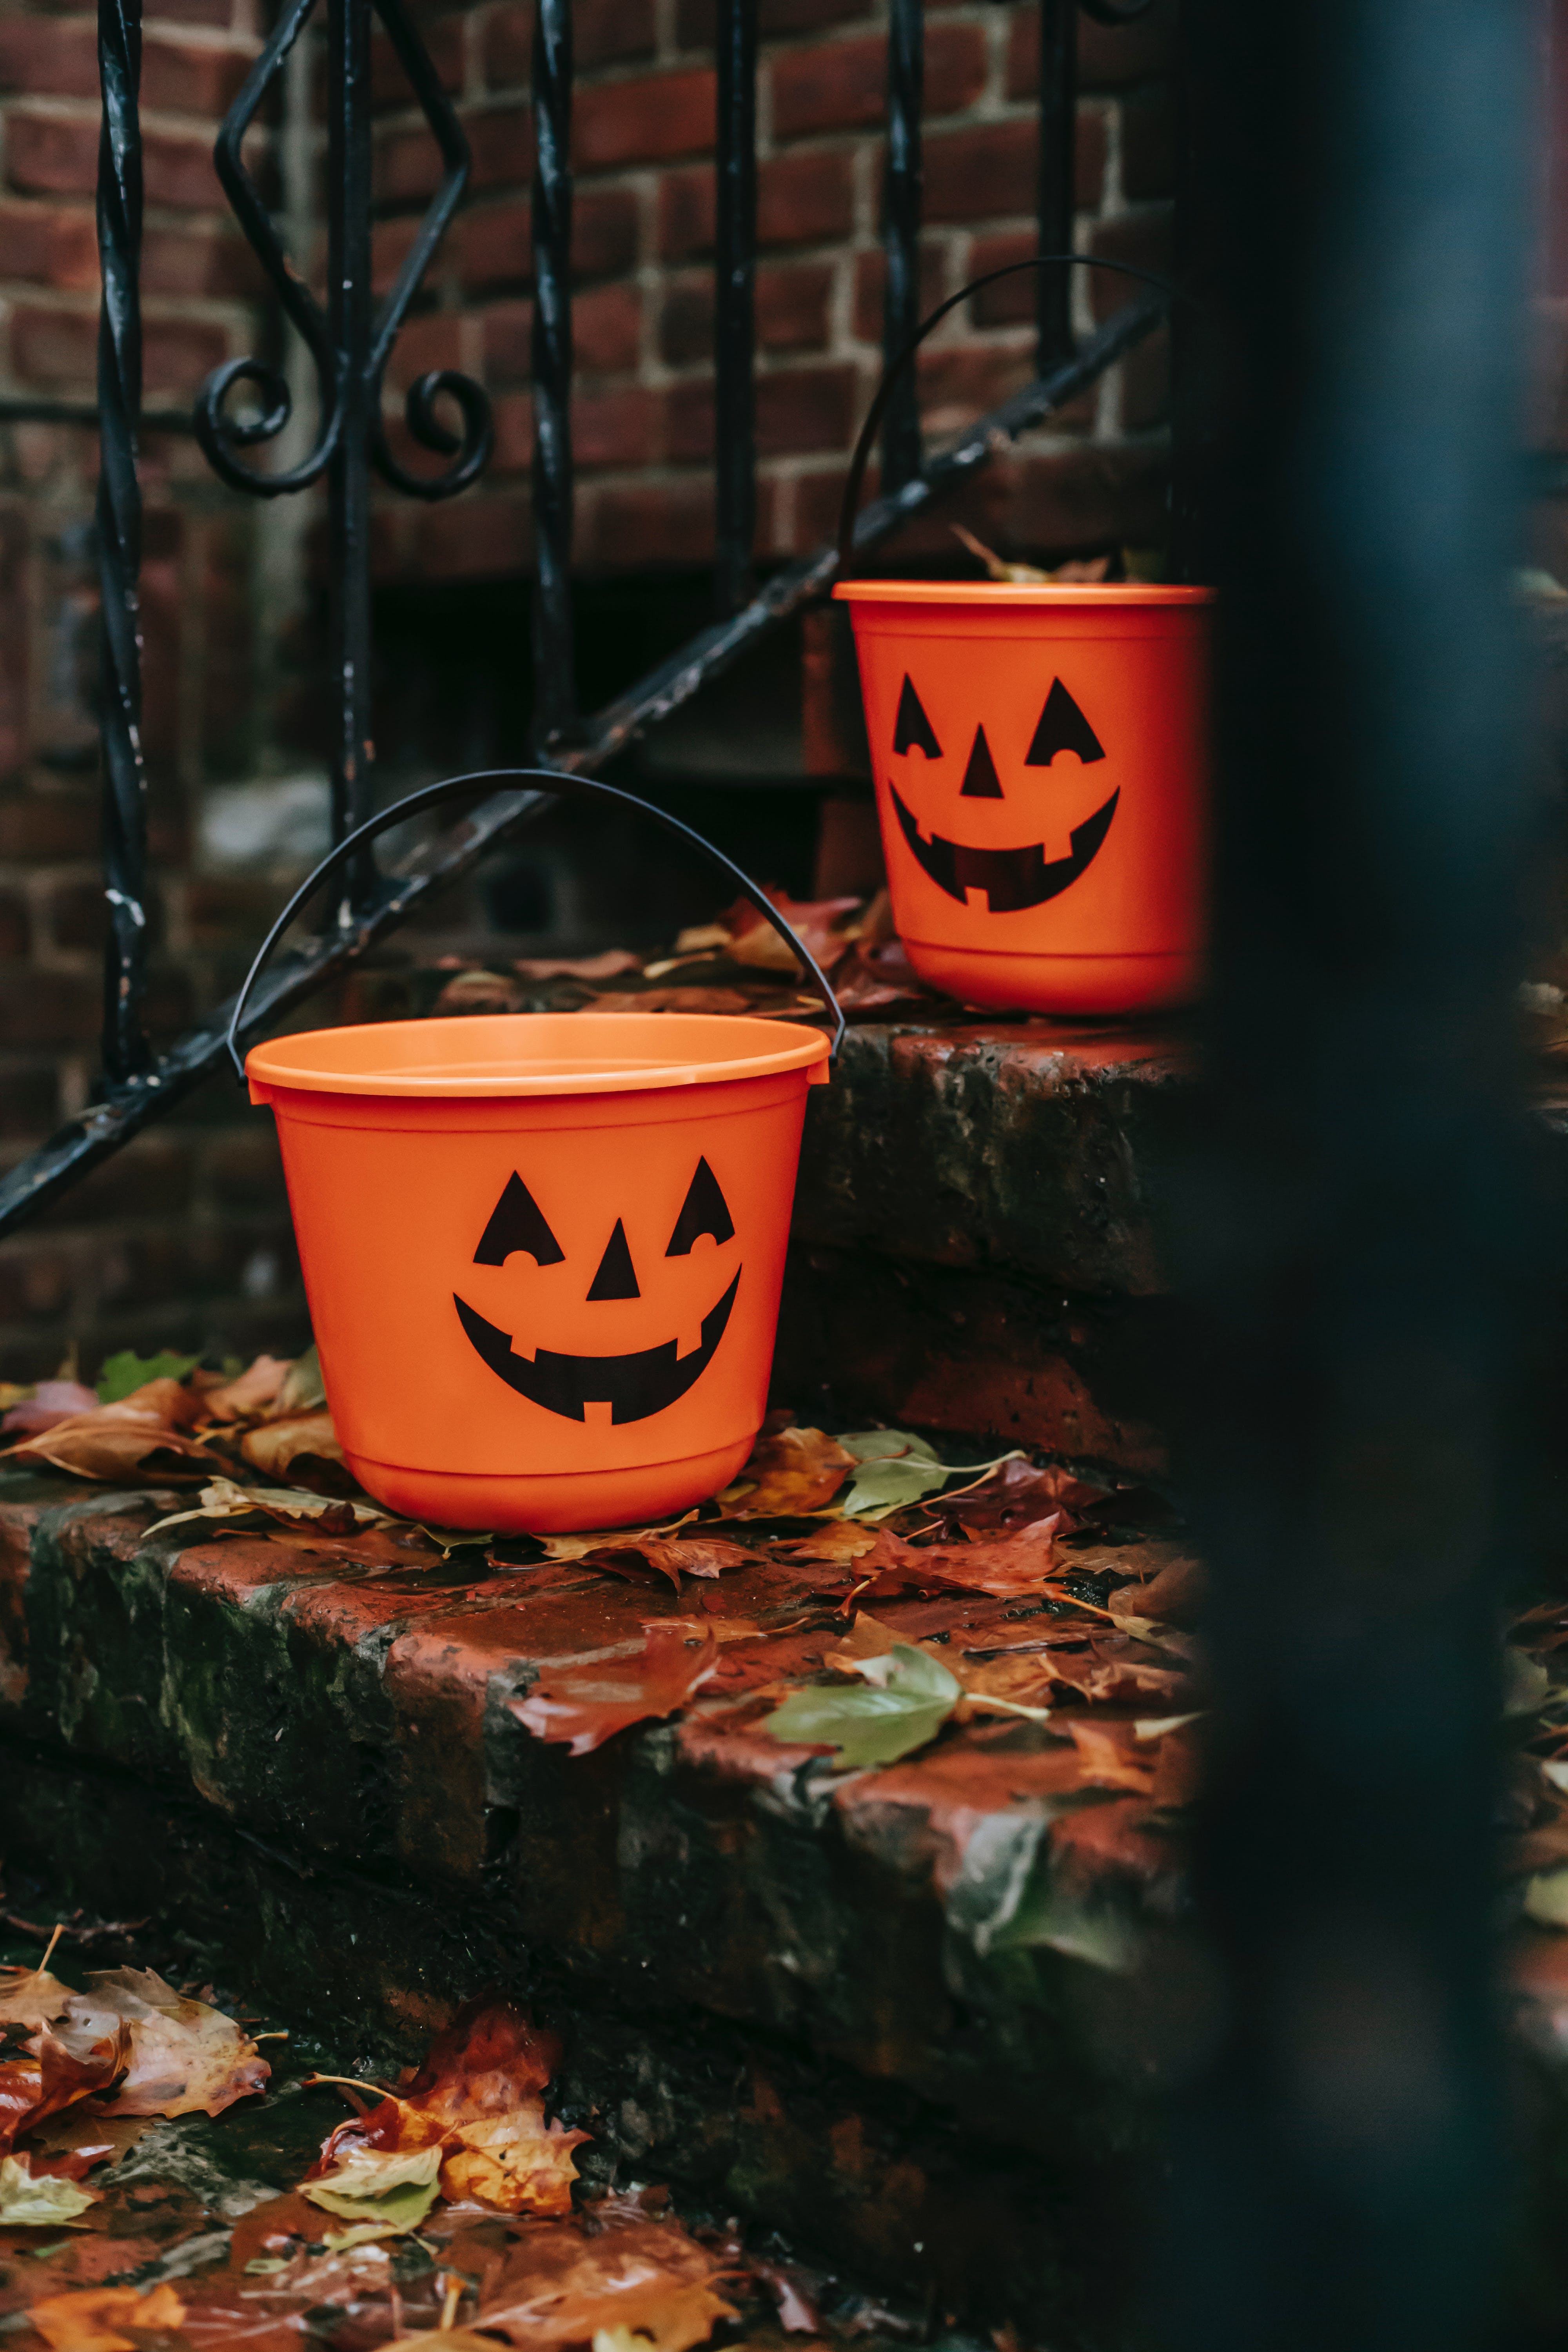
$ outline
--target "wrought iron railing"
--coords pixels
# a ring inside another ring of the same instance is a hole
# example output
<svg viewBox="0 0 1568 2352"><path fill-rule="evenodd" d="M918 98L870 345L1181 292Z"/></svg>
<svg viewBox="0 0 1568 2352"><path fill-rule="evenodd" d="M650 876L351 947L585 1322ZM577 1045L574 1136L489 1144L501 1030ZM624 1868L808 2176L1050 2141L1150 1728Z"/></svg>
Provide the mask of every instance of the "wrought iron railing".
<svg viewBox="0 0 1568 2352"><path fill-rule="evenodd" d="M289 0L221 130L215 162L230 205L313 362L319 411L311 449L295 463L268 472L249 455L278 440L290 420L290 392L280 372L258 358L232 360L207 380L190 421L215 471L234 489L265 499L290 496L324 478L329 520L330 652L338 706L331 790L335 842L374 813L369 523L372 477L422 500L455 496L482 471L490 447L489 404L481 385L451 370L423 374L405 395L412 438L448 462L433 476L413 474L392 453L383 413L383 383L404 315L468 183L468 142L402 0ZM718 617L679 651L590 717L576 709L570 576L572 551L571 0L537 0L531 68L536 158L531 205L535 758L561 771L591 774L832 583L839 556L828 546L753 583L756 0L719 0L715 349ZM101 1078L92 1103L0 1181L0 1234L51 1201L221 1066L228 1007L155 1056L143 1024L149 934L137 596L140 551L139 430L184 428L184 417L142 413L139 268L142 215L140 0L99 0L102 108L98 220L103 278L96 414L102 446L97 521L103 614L104 874L110 916ZM884 422L881 493L855 524L856 551L874 548L1005 445L1089 386L1163 318L1164 296L1146 290L1078 344L1072 331L1070 271L1040 271L1037 378L932 457L923 454L912 370L894 386ZM273 969L247 1013L245 1034L255 1035L363 952L554 795L500 790L393 878L364 859L352 867L326 927ZM323 310L290 261L241 153L244 138L318 5L324 10L328 57L328 302ZM373 308L370 47L373 17L381 23L411 83L444 163L444 174L390 291ZM889 0L885 198L885 348L890 361L908 345L918 322L923 28L921 0ZM1142 16L1153 0L1040 0L1039 231L1043 254L1072 249L1078 13L1115 26ZM86 422L96 413L78 403L0 402L0 414ZM227 405L234 393L249 394L247 414Z"/></svg>

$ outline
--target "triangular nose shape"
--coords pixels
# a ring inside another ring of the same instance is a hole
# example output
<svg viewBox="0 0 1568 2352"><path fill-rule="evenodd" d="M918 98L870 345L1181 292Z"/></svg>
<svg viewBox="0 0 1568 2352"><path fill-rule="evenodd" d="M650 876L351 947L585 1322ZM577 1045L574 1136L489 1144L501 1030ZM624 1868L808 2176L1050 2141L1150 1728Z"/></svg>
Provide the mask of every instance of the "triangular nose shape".
<svg viewBox="0 0 1568 2352"><path fill-rule="evenodd" d="M641 1296L621 1220L617 1220L591 1286L586 1295L589 1301L634 1298Z"/></svg>
<svg viewBox="0 0 1568 2352"><path fill-rule="evenodd" d="M1003 797L1003 791L987 742L983 725L977 729L961 789L962 796Z"/></svg>

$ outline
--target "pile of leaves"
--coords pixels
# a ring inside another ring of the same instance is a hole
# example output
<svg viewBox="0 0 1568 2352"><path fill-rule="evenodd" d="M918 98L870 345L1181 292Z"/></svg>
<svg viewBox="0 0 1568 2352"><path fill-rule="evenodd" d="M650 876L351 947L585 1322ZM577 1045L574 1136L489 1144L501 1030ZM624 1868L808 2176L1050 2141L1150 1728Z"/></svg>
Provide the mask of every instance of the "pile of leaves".
<svg viewBox="0 0 1568 2352"><path fill-rule="evenodd" d="M254 1508L287 1476L299 1482L300 1491L288 1496L284 1517L320 1518L325 1500L342 1499L336 1519L356 1525L383 1514L355 1495L329 1413L314 1347L291 1361L261 1354L247 1368L237 1360L214 1370L195 1358L165 1351L147 1360L128 1351L107 1360L96 1390L66 1376L28 1388L0 1386L0 1434L16 1440L0 1458L10 1466L52 1468L78 1476L118 1484L165 1485L225 1480L252 1491Z"/></svg>
<svg viewBox="0 0 1568 2352"><path fill-rule="evenodd" d="M113 2161L138 2134L123 2130L124 2119L172 2118L198 2112L214 2116L266 2087L270 2069L244 2027L207 2002L178 1991L154 1972L129 1968L92 1973L79 1991L50 1972L53 1939L37 1969L0 1968L0 2224L47 2225L72 2221L96 2201L99 2192L84 2183L95 2168Z"/></svg>
<svg viewBox="0 0 1568 2352"><path fill-rule="evenodd" d="M306 2075L302 2087L345 2098L354 2113L331 2131L294 2189L256 2198L235 2224L142 2166L122 2191L109 2174L102 2216L88 2212L89 2192L56 2165L0 2212L0 2254L37 2254L47 2266L33 2280L11 2269L5 2300L55 2352L130 2352L172 2336L196 2347L312 2341L435 2347L443 2352L593 2347L595 2352L686 2352L744 2313L805 2336L823 2328L808 2274L747 2251L731 2230L685 2227L658 2186L607 2192L578 2184L571 2153L588 2135L546 2118L544 2094L560 2058L556 2044L513 2005L493 1993L471 2001L435 2040L422 2065L388 2089L357 2076ZM152 2109L133 2056L118 2095L136 2115L189 2113L209 2091L211 2105L265 2089L266 2080L186 2083L183 2104ZM29 2014L57 2002L44 1970L11 1970L8 1996ZM113 2011L99 1979L85 1996L84 2031ZM26 2233L47 2231L55 2242L35 2249ZM111 2165L108 2151L90 2149L90 2162Z"/></svg>
<svg viewBox="0 0 1568 2352"><path fill-rule="evenodd" d="M586 958L517 959L506 969L454 955L442 961L431 1011L439 1015L509 1013L531 1010L666 1011L792 1018L821 1017L820 999L802 982L801 968L784 941L748 899L742 899L714 922L689 928L679 935L671 950L647 960L618 949ZM840 1003L852 1021L961 1017L963 1008L920 979L894 932L888 894L798 901L776 887L764 894L830 978Z"/></svg>

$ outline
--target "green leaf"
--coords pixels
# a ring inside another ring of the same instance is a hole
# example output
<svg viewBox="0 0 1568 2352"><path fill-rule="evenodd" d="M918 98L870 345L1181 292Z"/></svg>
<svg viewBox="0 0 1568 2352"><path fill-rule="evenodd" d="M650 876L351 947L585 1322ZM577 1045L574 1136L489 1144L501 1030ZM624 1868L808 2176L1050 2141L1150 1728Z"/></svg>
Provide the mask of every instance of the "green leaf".
<svg viewBox="0 0 1568 2352"><path fill-rule="evenodd" d="M8 2226L36 2226L57 2227L76 2218L97 2200L74 2181L56 2176L33 2177L26 2160L9 2156L0 2158L0 2223Z"/></svg>
<svg viewBox="0 0 1568 2352"><path fill-rule="evenodd" d="M275 1415L311 1411L325 1404L326 1399L317 1348L313 1342L301 1355L291 1361L279 1390L274 1409Z"/></svg>
<svg viewBox="0 0 1568 2352"><path fill-rule="evenodd" d="M862 1465L835 1507L842 1516L852 1517L882 1517L941 1491L954 1477L974 1480L1016 1456L1016 1450L990 1462L964 1465L943 1463L928 1442L909 1432L885 1429L840 1434L837 1442Z"/></svg>
<svg viewBox="0 0 1568 2352"><path fill-rule="evenodd" d="M881 1683L865 1682L858 1685L816 1686L793 1693L763 1723L776 1739L837 1748L838 1766L850 1770L893 1762L929 1742L941 1729L962 1695L962 1685L942 1661L907 1644L896 1644L886 1657L866 1662L886 1675Z"/></svg>
<svg viewBox="0 0 1568 2352"><path fill-rule="evenodd" d="M196 1355L183 1355L165 1349L145 1359L128 1349L109 1357L102 1365L96 1391L100 1403L110 1403L121 1401L153 1380L162 1378L184 1380L200 1360Z"/></svg>
<svg viewBox="0 0 1568 2352"><path fill-rule="evenodd" d="M326 2180L303 2183L300 2193L324 2210L377 2234L403 2234L419 2228L438 2196L437 2183L433 2179L426 2182L406 2181L376 2196L357 2198L339 2193Z"/></svg>
<svg viewBox="0 0 1568 2352"><path fill-rule="evenodd" d="M437 2177L443 2152L439 2142L407 2151L386 2151L363 2147L349 2149L328 2176L300 2183L300 2193L310 2200L371 2234L400 2234L414 2231L424 2221L438 2193Z"/></svg>

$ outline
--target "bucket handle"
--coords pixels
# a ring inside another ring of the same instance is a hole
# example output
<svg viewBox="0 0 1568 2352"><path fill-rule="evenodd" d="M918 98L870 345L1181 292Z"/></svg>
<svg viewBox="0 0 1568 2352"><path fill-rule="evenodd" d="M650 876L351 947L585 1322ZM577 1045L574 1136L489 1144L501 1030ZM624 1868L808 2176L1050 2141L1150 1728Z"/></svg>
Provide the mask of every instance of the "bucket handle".
<svg viewBox="0 0 1568 2352"><path fill-rule="evenodd" d="M756 883L711 843L678 818L628 793L595 779L551 769L509 769L479 772L418 789L366 821L334 846L294 892L267 934L235 1001L225 1041L237 1076L244 1083L245 1068L237 1041L252 989L282 934L314 891L361 848L407 816L460 795L524 782L536 783L559 795L605 798L649 817L694 847L733 882L784 941L818 986L834 1025L828 1057L830 1066L837 1058L846 1028L846 1016L826 975L812 954Z"/></svg>
<svg viewBox="0 0 1568 2352"><path fill-rule="evenodd" d="M1174 300L1181 291L1167 279L1135 266L1089 254L1039 254L995 268L973 279L934 308L885 368L853 453L842 499L837 536L837 581L851 579L855 563L854 530L865 476L875 439L895 384L924 340L953 309L990 285L1025 270L1034 270L1051 266L1097 268L1152 286Z"/></svg>

